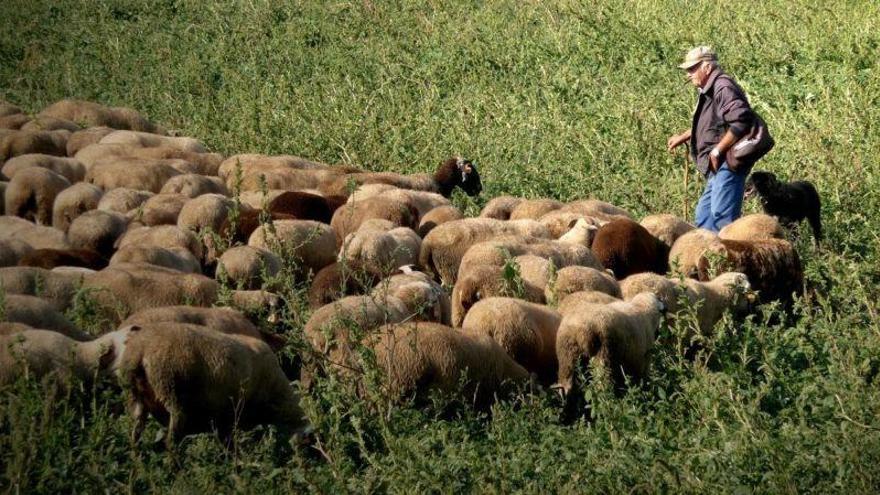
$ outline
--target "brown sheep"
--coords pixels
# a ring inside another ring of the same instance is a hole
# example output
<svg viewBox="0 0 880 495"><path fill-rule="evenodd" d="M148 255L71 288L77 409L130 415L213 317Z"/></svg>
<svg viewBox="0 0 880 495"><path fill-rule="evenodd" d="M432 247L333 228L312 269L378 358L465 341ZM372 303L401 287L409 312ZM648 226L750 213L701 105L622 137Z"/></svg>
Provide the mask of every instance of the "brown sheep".
<svg viewBox="0 0 880 495"><path fill-rule="evenodd" d="M64 311L72 304L77 291L84 281L84 275L76 273L66 273L34 267L17 266L0 268L0 284L7 295L12 294L37 296L50 303L55 310Z"/></svg>
<svg viewBox="0 0 880 495"><path fill-rule="evenodd" d="M644 228L633 220L621 218L609 222L598 229L591 248L594 254L604 267L611 270L617 279L622 279L632 274L648 271L663 274L668 270L668 248Z"/></svg>
<svg viewBox="0 0 880 495"><path fill-rule="evenodd" d="M18 113L2 116L0 116L0 130L21 130L21 128L31 121L31 117L25 114Z"/></svg>
<svg viewBox="0 0 880 495"><path fill-rule="evenodd" d="M297 263L300 274L305 274L309 271L316 273L322 268L336 261L336 250L335 233L331 227L323 223L306 220L280 220L273 222L273 229L269 230L263 226L258 227L251 235L248 240L248 245L269 250L280 256L289 257Z"/></svg>
<svg viewBox="0 0 880 495"><path fill-rule="evenodd" d="M108 257L113 253L116 242L126 231L127 221L123 216L117 213L98 210L91 210L74 219L67 232L67 238L71 246L76 249L86 249L98 252L102 255Z"/></svg>
<svg viewBox="0 0 880 495"><path fill-rule="evenodd" d="M97 143L108 134L115 130L105 126L98 126L96 127L89 127L72 133L67 142L66 146L67 156L73 157L81 150L86 147Z"/></svg>
<svg viewBox="0 0 880 495"><path fill-rule="evenodd" d="M640 223L652 235L661 241L670 249L675 241L684 234L696 228L693 225L671 214L658 214L656 215L650 215L643 218Z"/></svg>
<svg viewBox="0 0 880 495"><path fill-rule="evenodd" d="M101 188L106 191L121 187L138 190L143 190L158 193L169 179L181 173L169 164L169 160L155 159L125 158L116 157L97 163L88 169L85 180Z"/></svg>
<svg viewBox="0 0 880 495"><path fill-rule="evenodd" d="M330 224L335 211L345 203L345 198L340 196L334 197L325 197L301 191L285 191L268 202L268 208L270 212L290 215L298 219L315 221Z"/></svg>
<svg viewBox="0 0 880 495"><path fill-rule="evenodd" d="M246 428L265 422L302 430L308 423L299 405L299 399L284 374L271 348L260 339L238 334L224 334L203 326L175 323L152 323L147 325L130 327L130 332L117 372L121 382L131 393L129 408L135 421L134 438L138 438L143 431L148 413L167 426L166 442L171 444L185 435L217 429L223 437L229 437L234 427Z"/></svg>
<svg viewBox="0 0 880 495"><path fill-rule="evenodd" d="M368 220L375 219L387 220L396 226L405 227L415 230L418 226L418 211L412 206L397 200L376 196L360 201L343 205L335 211L330 223L337 237L337 247L341 247L344 239L350 234L358 230L362 223Z"/></svg>
<svg viewBox="0 0 880 495"><path fill-rule="evenodd" d="M63 119L91 126L105 126L116 129L129 129L139 131L164 133L164 130L154 124L132 109L124 107L110 107L88 101L65 99L52 104L41 111L39 115Z"/></svg>
<svg viewBox="0 0 880 495"><path fill-rule="evenodd" d="M416 232L409 228L403 227L395 227L390 221L378 219L370 219L363 223L358 230L346 236L337 259L364 266L371 271L379 273L387 273L392 270L405 265L414 265L418 260L421 239Z"/></svg>
<svg viewBox="0 0 880 495"><path fill-rule="evenodd" d="M427 213L421 217L417 231L420 237L424 238L427 234L437 226L451 221L463 219L464 216L459 209L451 205L441 206L432 209Z"/></svg>
<svg viewBox="0 0 880 495"><path fill-rule="evenodd" d="M78 161L72 158L61 157L50 155L36 153L17 156L8 160L2 167L2 175L10 179L19 171L31 167L38 167L51 170L65 177L69 182L74 183L82 181L85 175L85 167Z"/></svg>
<svg viewBox="0 0 880 495"><path fill-rule="evenodd" d="M28 244L18 239L8 239L0 240L0 267L12 266L16 266L22 258L32 251L34 249Z"/></svg>
<svg viewBox="0 0 880 495"><path fill-rule="evenodd" d="M66 233L72 221L79 216L87 211L96 209L103 195L103 191L94 185L84 182L78 182L63 190L56 196L53 204L52 221L52 226Z"/></svg>
<svg viewBox="0 0 880 495"><path fill-rule="evenodd" d="M23 113L21 108L13 104L3 100L0 100L0 117L11 115L19 114Z"/></svg>
<svg viewBox="0 0 880 495"><path fill-rule="evenodd" d="M44 168L34 167L21 169L9 183L5 192L5 213L9 215L18 216L42 225L50 225L52 221L52 212L55 199L58 194L71 185L69 181L58 173Z"/></svg>
<svg viewBox="0 0 880 495"><path fill-rule="evenodd" d="M67 250L47 249L37 249L29 252L21 257L18 263L19 266L29 266L50 269L60 266L64 266L83 267L95 270L100 270L108 265L108 259L96 251L85 249L71 249Z"/></svg>
<svg viewBox="0 0 880 495"><path fill-rule="evenodd" d="M496 397L505 395L519 385L529 384L530 378L528 371L518 364L490 336L465 334L447 326L435 323L415 322L382 326L368 339L367 346L374 350L377 364L385 380L386 394L392 400L403 399L413 395L422 400L428 398L424 394L436 391L449 394L461 391L462 398L480 408L488 406Z"/></svg>
<svg viewBox="0 0 880 495"><path fill-rule="evenodd" d="M720 230L718 234L719 238L723 239L739 241L746 241L776 239L785 239L785 233L781 225L777 219L771 216L764 214L750 214L742 217L727 225Z"/></svg>
<svg viewBox="0 0 880 495"><path fill-rule="evenodd" d="M558 364L556 354L556 334L562 318L558 312L545 306L511 298L491 297L480 301L472 307L463 321L462 328L463 333L489 335L508 353L511 358L530 372L536 374L542 384L549 385L557 380Z"/></svg>
<svg viewBox="0 0 880 495"><path fill-rule="evenodd" d="M505 221L488 218L467 218L460 220L447 222L433 229L423 240L419 257L419 265L448 286L455 283L462 259L470 247L477 243L503 236L527 236L543 238L549 238L549 233L543 225L531 220Z"/></svg>
<svg viewBox="0 0 880 495"><path fill-rule="evenodd" d="M500 220L509 220L511 213L516 206L526 200L523 198L508 196L500 196L490 200L482 209L479 217L484 218L490 218Z"/></svg>
<svg viewBox="0 0 880 495"><path fill-rule="evenodd" d="M309 308L314 310L346 296L366 293L380 281L381 275L377 273L371 272L362 267L348 263L335 262L319 270L312 280L308 293Z"/></svg>
<svg viewBox="0 0 880 495"><path fill-rule="evenodd" d="M438 193L445 197L450 197L454 188L459 187L468 195L475 196L481 192L482 186L477 168L472 161L459 157L453 157L442 161L433 175L425 174L402 175L390 172L370 172L350 174L341 177L320 189L328 195L340 195L349 196L349 184L359 185L380 183L392 185L402 189L408 189Z"/></svg>
<svg viewBox="0 0 880 495"><path fill-rule="evenodd" d="M57 156L66 156L66 144L71 132L64 130L54 131L16 131L3 135L0 139L0 162L4 162L10 158L26 154L39 153Z"/></svg>
<svg viewBox="0 0 880 495"><path fill-rule="evenodd" d="M166 182L160 191L160 194L176 193L181 194L189 198L194 198L206 194L218 194L228 196L229 192L223 183L216 177L208 177L203 175L191 174L184 174L173 177Z"/></svg>
<svg viewBox="0 0 880 495"><path fill-rule="evenodd" d="M791 243L782 239L770 239L750 241L739 241L722 239L721 262L717 269L721 272L740 272L745 274L752 287L758 294L760 302L780 301L787 306L791 303L793 294L802 292L804 287L803 271L798 253ZM707 257L702 257L698 268L699 280L707 282L710 278L710 263Z"/></svg>
<svg viewBox="0 0 880 495"><path fill-rule="evenodd" d="M16 322L24 324L34 328L54 331L76 340L81 341L91 340L90 336L79 329L59 311L55 307L51 302L32 295L6 294L3 300L5 307L2 313L4 321Z"/></svg>
<svg viewBox="0 0 880 495"><path fill-rule="evenodd" d="M127 188L115 188L105 192L98 204L97 209L104 211L110 211L125 214L134 209L139 207L148 199L154 195L152 192Z"/></svg>

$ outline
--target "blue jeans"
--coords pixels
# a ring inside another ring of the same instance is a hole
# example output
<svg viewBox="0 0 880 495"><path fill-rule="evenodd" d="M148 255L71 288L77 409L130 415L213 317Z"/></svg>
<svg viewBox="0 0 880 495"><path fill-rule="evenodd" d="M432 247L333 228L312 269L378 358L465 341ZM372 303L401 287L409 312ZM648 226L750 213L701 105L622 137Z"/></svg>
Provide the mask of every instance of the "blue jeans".
<svg viewBox="0 0 880 495"><path fill-rule="evenodd" d="M716 173L710 173L707 178L707 184L697 204L695 214L696 226L716 232L728 224L739 218L741 214L746 175L730 171L725 162Z"/></svg>

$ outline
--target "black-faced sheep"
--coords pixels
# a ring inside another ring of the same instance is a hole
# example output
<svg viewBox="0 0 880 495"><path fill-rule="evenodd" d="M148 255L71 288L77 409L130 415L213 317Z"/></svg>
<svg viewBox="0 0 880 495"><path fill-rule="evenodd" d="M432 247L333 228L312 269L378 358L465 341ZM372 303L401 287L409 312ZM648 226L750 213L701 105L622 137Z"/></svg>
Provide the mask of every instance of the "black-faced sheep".
<svg viewBox="0 0 880 495"><path fill-rule="evenodd" d="M109 107L93 102L80 100L64 99L52 104L41 111L38 115L53 117L93 126L105 126L116 129L128 129L140 131L164 133L164 130L154 124L132 109L124 107Z"/></svg>
<svg viewBox="0 0 880 495"><path fill-rule="evenodd" d="M96 209L104 192L95 186L85 182L78 182L60 192L55 198L53 205L52 222L52 226L62 231L67 232L72 221L79 216L87 211Z"/></svg>
<svg viewBox="0 0 880 495"><path fill-rule="evenodd" d="M349 195L349 184L359 185L380 183L392 185L402 189L409 189L439 193L445 197L451 196L453 189L458 187L471 196L477 195L482 191L482 186L477 168L470 160L458 157L453 157L443 161L433 175L423 174L404 175L388 172L373 172L350 174L340 177L326 187L321 187L322 191L329 195Z"/></svg>
<svg viewBox="0 0 880 495"><path fill-rule="evenodd" d="M773 217L763 214L753 214L744 216L725 226L719 231L718 235L720 239L747 241L766 239L785 239L785 234L779 222Z"/></svg>
<svg viewBox="0 0 880 495"><path fill-rule="evenodd" d="M642 219L640 223L649 233L658 239L670 249L675 242L679 237L696 228L693 225L671 214L657 214L647 216Z"/></svg>
<svg viewBox="0 0 880 495"><path fill-rule="evenodd" d="M489 335L519 364L531 373L535 373L543 384L550 385L557 380L558 366L556 354L556 335L561 319L559 312L545 306L511 298L493 297L482 300L473 306L463 321L462 328L463 333Z"/></svg>
<svg viewBox="0 0 880 495"><path fill-rule="evenodd" d="M784 183L778 180L773 173L762 171L755 171L751 175L746 185L746 196L758 195L763 209L766 214L777 217L783 225L790 227L805 219L809 221L816 241L821 240L822 236L821 223L821 201L818 193L814 185L808 181L795 181Z"/></svg>
<svg viewBox="0 0 880 495"><path fill-rule="evenodd" d="M108 265L108 259L96 251L85 249L71 249L67 250L47 249L36 249L29 252L21 257L18 263L19 266L28 266L49 269L61 266L76 267L83 267L95 270L100 270Z"/></svg>
<svg viewBox="0 0 880 495"><path fill-rule="evenodd" d="M26 154L39 153L57 156L66 156L66 144L71 132L64 130L54 131L16 131L0 136L0 162L4 162L10 158Z"/></svg>
<svg viewBox="0 0 880 495"><path fill-rule="evenodd" d="M18 171L8 185L5 192L5 213L9 215L18 216L42 225L50 225L52 221L53 207L54 202L59 193L71 185L69 181L61 175L46 168L32 167L22 169Z"/></svg>
<svg viewBox="0 0 880 495"><path fill-rule="evenodd" d="M121 383L131 391L130 411L136 422L134 439L143 431L148 413L167 426L166 441L170 444L187 434L208 431L215 428L225 437L231 434L233 427L248 428L258 424L277 424L296 429L305 428L307 422L298 399L270 347L259 339L237 334L224 334L203 326L174 323L153 323L147 325L130 327L130 333L117 370Z"/></svg>
<svg viewBox="0 0 880 495"><path fill-rule="evenodd" d="M69 182L74 183L82 181L85 175L85 167L76 159L43 154L25 154L10 159L2 166L2 175L9 179L13 178L18 171L28 168L35 167L48 169L66 178Z"/></svg>
<svg viewBox="0 0 880 495"><path fill-rule="evenodd" d="M595 235L591 249L598 260L606 268L612 270L616 278L622 279L632 274L648 271L664 274L668 268L668 249L663 243L653 236L643 227L631 219L620 218L613 220L599 228Z"/></svg>

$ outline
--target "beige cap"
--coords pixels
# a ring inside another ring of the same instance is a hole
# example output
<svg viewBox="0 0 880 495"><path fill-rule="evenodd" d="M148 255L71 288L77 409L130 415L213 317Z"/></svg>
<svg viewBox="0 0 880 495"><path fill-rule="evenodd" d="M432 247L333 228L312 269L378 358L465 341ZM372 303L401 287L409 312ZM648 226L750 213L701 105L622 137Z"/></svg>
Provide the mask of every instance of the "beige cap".
<svg viewBox="0 0 880 495"><path fill-rule="evenodd" d="M717 54L710 46L697 46L689 51L686 55L684 62L677 67L683 69L689 69L702 62L707 61L713 61L717 60Z"/></svg>

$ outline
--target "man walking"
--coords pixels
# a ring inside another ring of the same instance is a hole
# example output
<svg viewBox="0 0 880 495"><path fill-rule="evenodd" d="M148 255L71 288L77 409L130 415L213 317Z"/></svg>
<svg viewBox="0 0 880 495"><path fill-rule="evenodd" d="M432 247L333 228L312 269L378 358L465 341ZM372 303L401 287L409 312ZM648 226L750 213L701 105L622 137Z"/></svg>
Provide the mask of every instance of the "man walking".
<svg viewBox="0 0 880 495"><path fill-rule="evenodd" d="M726 225L737 219L741 214L745 181L751 167L741 170L732 170L725 159L727 151L752 129L756 118L743 91L733 79L722 71L718 64L716 54L710 47L698 46L687 53L685 60L679 67L687 71L687 76L691 83L699 89L699 95L691 129L668 139L667 145L670 152L680 145L690 141L690 151L698 169L708 181L696 207L695 217L697 227L717 232Z"/></svg>

